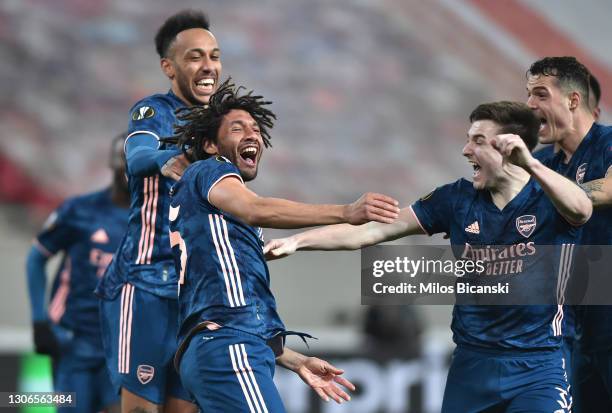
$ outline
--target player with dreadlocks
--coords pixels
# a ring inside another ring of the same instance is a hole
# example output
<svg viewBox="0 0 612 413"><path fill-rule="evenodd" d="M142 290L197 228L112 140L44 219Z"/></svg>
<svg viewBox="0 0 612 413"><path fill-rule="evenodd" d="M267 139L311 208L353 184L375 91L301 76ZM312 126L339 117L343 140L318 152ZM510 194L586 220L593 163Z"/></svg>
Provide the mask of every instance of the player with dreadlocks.
<svg viewBox="0 0 612 413"><path fill-rule="evenodd" d="M277 312L275 299L270 289L270 276L263 253L262 227L277 228L296 228L335 223L361 224L373 220L390 224L397 216L397 201L383 195L366 194L350 205L312 205L274 198L260 197L246 187L245 183L256 177L264 147L270 146L270 132L275 116L266 106L270 103L250 92L244 93L228 79L212 97L207 107L183 108L177 115L182 125L176 129L180 145L195 161L173 188L170 207L170 235L179 281L179 348L177 359L181 379L203 411L254 411L285 412L283 404L273 381L274 362L295 372L325 400L332 398L338 402L349 397L336 383L353 390L352 384L340 376L343 372L321 359L304 356L284 347L284 339L288 334L306 335L286 330Z"/></svg>

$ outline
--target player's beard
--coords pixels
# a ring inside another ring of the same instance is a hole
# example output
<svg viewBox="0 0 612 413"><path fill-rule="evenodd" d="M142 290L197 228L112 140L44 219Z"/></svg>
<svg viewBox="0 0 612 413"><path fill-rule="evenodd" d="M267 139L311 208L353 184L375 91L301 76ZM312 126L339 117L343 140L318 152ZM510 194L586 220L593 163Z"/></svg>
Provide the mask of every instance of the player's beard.
<svg viewBox="0 0 612 413"><path fill-rule="evenodd" d="M192 84L191 80L187 77L183 75L182 71L176 71L176 80L178 88L182 95L187 101L191 105L203 105L208 103L209 96L204 97L201 99L197 98L193 91L191 86Z"/></svg>

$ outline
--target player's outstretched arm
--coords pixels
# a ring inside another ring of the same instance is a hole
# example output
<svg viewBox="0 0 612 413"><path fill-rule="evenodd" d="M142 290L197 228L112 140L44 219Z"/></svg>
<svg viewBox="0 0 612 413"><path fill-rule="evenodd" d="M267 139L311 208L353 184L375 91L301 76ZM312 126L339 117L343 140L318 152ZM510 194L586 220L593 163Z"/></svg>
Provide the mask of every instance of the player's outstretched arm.
<svg viewBox="0 0 612 413"><path fill-rule="evenodd" d="M326 402L332 399L338 403L342 403L344 400L349 401L350 397L338 384L351 391L355 391L355 386L348 380L341 376L345 372L337 368L326 361L315 357L309 357L285 347L282 355L276 358L276 363L298 374L303 381L308 385Z"/></svg>
<svg viewBox="0 0 612 413"><path fill-rule="evenodd" d="M179 149L163 150L158 150L159 144L158 140L154 135L146 133L137 133L128 137L125 144L127 167L130 174L134 176L149 176L160 172L165 176L177 180L181 177L189 162Z"/></svg>
<svg viewBox="0 0 612 413"><path fill-rule="evenodd" d="M373 222L358 226L344 224L327 226L307 231L285 238L272 240L265 246L264 251L268 260L280 258L293 254L296 250L354 250L387 241L391 241L408 235L425 234L415 217L411 207L400 209L399 218L390 224L385 224Z"/></svg>
<svg viewBox="0 0 612 413"><path fill-rule="evenodd" d="M208 194L208 200L212 205L237 217L250 225L270 228L287 229L341 223L348 223L357 225L372 221L391 223L398 217L399 210L397 201L384 195L373 193L367 193L351 204L345 205L319 205L299 203L283 199L261 197L250 190L235 176L231 175L222 179L211 188Z"/></svg>
<svg viewBox="0 0 612 413"><path fill-rule="evenodd" d="M587 222L591 215L593 206L584 191L577 185L568 179L543 165L540 161L533 157L520 136L511 134L503 134L496 137L494 145L507 161L523 168L538 182L557 210L565 219L574 225L581 225Z"/></svg>
<svg viewBox="0 0 612 413"><path fill-rule="evenodd" d="M593 208L608 207L612 207L612 173L608 177L594 180L580 185L581 187L592 202Z"/></svg>

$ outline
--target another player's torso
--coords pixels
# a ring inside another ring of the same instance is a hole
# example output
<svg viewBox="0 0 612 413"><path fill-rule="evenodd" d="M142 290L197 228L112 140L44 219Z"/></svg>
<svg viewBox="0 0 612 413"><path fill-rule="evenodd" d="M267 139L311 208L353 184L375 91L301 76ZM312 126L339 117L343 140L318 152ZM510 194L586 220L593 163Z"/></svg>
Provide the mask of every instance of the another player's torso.
<svg viewBox="0 0 612 413"><path fill-rule="evenodd" d="M181 326L180 333L182 339L198 322L213 321L221 325L245 331L267 338L285 329L276 311L276 304L270 288L269 272L263 254L262 229L250 226L211 205L202 194L202 186L207 185L196 175L207 175L200 170L214 168L220 161L210 159L193 164L175 187L170 213L170 230L177 265L181 268L179 301Z"/></svg>
<svg viewBox="0 0 612 413"><path fill-rule="evenodd" d="M75 238L67 250L61 266L54 281L48 312L51 320L73 330L89 332L99 332L98 299L93 292L99 280L103 275L121 241L127 225L128 209L116 206L111 200L110 189L78 198L74 201L71 227Z"/></svg>
<svg viewBox="0 0 612 413"><path fill-rule="evenodd" d="M564 331L563 308L556 305L559 291L569 274L568 262L571 258L572 247L561 244L573 244L579 231L567 223L556 211L539 186L532 179L515 198L501 210L496 207L487 191L466 190L461 200L457 202L450 229L451 243L460 249L461 256L470 259L483 259L485 263L485 273L483 277L511 280L513 289L526 293L522 299L538 303L540 298L545 305L490 305L486 306L462 305L455 306L452 327L456 344L486 348L508 350L546 350L558 348Z"/></svg>
<svg viewBox="0 0 612 413"><path fill-rule="evenodd" d="M562 153L551 160L550 167L578 184L582 184L609 176L612 172L610 162L612 146L612 127L595 124L580 144L568 163L564 162L564 157ZM583 348L587 350L603 350L612 348L612 306L587 306L579 309L578 328ZM584 227L580 241L584 245L612 245L612 207L595 209L591 218ZM609 246L605 251L610 251Z"/></svg>
<svg viewBox="0 0 612 413"><path fill-rule="evenodd" d="M175 181L165 177L159 173L147 177L131 175L128 169L128 179L131 201L128 229L117 257L108 275L112 280L105 280L105 290L103 295L115 296L123 283L128 282L144 290L163 297L176 298L177 277L174 268L168 233L169 191ZM175 95L169 93L146 98L143 102L135 105L131 112L129 133L152 133L161 138L172 137L175 121L174 111L184 105ZM160 143L159 150L172 148L168 144Z"/></svg>

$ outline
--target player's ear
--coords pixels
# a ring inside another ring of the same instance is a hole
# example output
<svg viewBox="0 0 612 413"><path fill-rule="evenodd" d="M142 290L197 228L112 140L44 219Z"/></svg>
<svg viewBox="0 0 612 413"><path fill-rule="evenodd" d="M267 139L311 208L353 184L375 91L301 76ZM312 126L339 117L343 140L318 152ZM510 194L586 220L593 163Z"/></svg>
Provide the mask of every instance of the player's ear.
<svg viewBox="0 0 612 413"><path fill-rule="evenodd" d="M170 59L166 58L162 58L160 62L160 64L161 68L164 73L170 80L174 79L175 75L174 67Z"/></svg>
<svg viewBox="0 0 612 413"><path fill-rule="evenodd" d="M569 107L572 111L576 109L580 106L581 98L580 94L578 92L574 91L569 94Z"/></svg>
<svg viewBox="0 0 612 413"><path fill-rule="evenodd" d="M214 155L218 154L218 148L215 142L214 142L210 140L206 140L203 145L203 148L206 154L210 155Z"/></svg>

